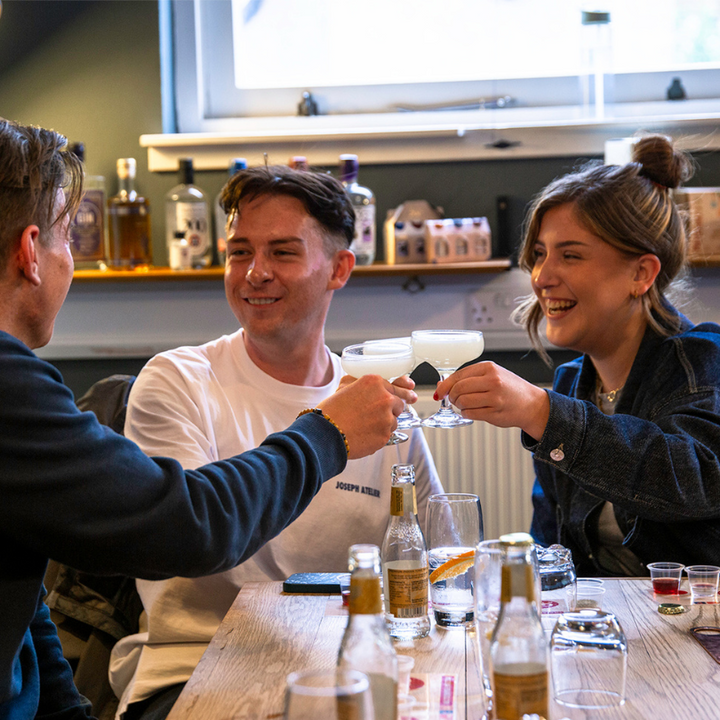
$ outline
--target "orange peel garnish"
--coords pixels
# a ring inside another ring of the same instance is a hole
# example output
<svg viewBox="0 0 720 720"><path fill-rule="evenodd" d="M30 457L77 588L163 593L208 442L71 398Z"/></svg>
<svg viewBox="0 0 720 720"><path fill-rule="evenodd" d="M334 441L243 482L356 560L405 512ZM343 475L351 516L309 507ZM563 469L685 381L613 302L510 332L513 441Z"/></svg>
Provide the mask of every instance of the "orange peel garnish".
<svg viewBox="0 0 720 720"><path fill-rule="evenodd" d="M434 570L430 575L430 582L433 583L450 579L466 572L474 563L475 550L472 550L453 557L448 560Z"/></svg>

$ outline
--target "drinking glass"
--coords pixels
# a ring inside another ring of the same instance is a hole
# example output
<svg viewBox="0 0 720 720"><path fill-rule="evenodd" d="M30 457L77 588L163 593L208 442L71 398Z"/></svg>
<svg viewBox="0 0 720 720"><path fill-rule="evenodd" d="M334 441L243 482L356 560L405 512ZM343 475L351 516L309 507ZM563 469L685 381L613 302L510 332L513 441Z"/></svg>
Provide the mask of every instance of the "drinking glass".
<svg viewBox="0 0 720 720"><path fill-rule="evenodd" d="M389 381L410 373L414 368L415 361L412 348L405 343L389 342L365 343L348 346L342 351L341 362L344 372L356 378L370 374L379 375ZM395 431L391 436L387 444L392 445L407 441L408 435Z"/></svg>
<svg viewBox="0 0 720 720"><path fill-rule="evenodd" d="M489 704L492 700L492 680L490 670L490 645L493 632L499 616L501 587L502 549L499 539L483 540L477 545L475 555L474 580L475 616L477 624L477 633L484 691Z"/></svg>
<svg viewBox="0 0 720 720"><path fill-rule="evenodd" d="M400 430L418 427L422 426L422 421L413 407L404 402L404 409L397 418L397 426ZM365 341L364 345L376 346L391 343L398 343L406 345L412 348L411 337L396 337L383 340L373 340ZM418 363L415 359L413 354L413 368L414 370ZM371 347L368 352L372 352L373 348Z"/></svg>
<svg viewBox="0 0 720 720"><path fill-rule="evenodd" d="M550 639L551 668L555 701L570 707L594 709L622 705L625 701L625 686L627 662L627 640L614 614L600 610L588 609L562 614L558 619Z"/></svg>
<svg viewBox="0 0 720 720"><path fill-rule="evenodd" d="M475 573L470 570L474 567L475 548L484 536L480 503L477 495L460 493L434 494L428 499L426 540L428 549L431 588L431 599L436 623L442 627L461 627L473 621L474 615L473 582Z"/></svg>
<svg viewBox="0 0 720 720"><path fill-rule="evenodd" d="M674 562L656 562L646 565L650 571L652 584L654 593L662 595L678 595L682 576L682 572L685 566L683 564Z"/></svg>
<svg viewBox="0 0 720 720"><path fill-rule="evenodd" d="M363 673L353 670L336 668L328 670L309 670L293 673L288 676L285 698L284 720L346 720L350 718L361 720L374 720L373 702L368 677Z"/></svg>
<svg viewBox="0 0 720 720"><path fill-rule="evenodd" d="M541 609L542 615L551 616L571 611L576 608L577 592L576 573L570 550L558 544L554 544L547 548L537 546L537 552L541 585Z"/></svg>
<svg viewBox="0 0 720 720"><path fill-rule="evenodd" d="M692 601L701 603L714 602L718 591L718 584L720 573L720 567L708 565L693 565L685 568L688 578Z"/></svg>
<svg viewBox="0 0 720 720"><path fill-rule="evenodd" d="M412 332L411 336L413 348L417 362L427 362L436 369L443 380L464 364L479 357L484 349L484 341L482 332L457 330L420 330ZM471 424L472 420L464 418L454 411L446 395L442 400L440 409L433 415L423 421L423 426L439 428L451 428Z"/></svg>

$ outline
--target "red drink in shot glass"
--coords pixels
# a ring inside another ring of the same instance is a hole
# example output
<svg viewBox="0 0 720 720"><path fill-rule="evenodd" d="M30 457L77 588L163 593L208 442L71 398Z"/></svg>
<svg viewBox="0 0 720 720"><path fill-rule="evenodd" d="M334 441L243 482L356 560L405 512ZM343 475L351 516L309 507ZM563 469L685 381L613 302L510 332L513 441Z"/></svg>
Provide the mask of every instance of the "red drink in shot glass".
<svg viewBox="0 0 720 720"><path fill-rule="evenodd" d="M678 595L684 566L683 564L671 562L658 562L651 563L647 566L650 572L653 589L654 593L661 595Z"/></svg>

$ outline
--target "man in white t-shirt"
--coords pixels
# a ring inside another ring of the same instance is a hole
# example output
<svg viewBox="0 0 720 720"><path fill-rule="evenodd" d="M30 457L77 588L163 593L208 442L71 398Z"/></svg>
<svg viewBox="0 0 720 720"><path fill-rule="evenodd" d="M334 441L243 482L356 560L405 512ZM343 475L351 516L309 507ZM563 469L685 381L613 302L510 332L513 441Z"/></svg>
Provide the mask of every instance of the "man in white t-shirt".
<svg viewBox="0 0 720 720"><path fill-rule="evenodd" d="M147 454L171 456L190 469L257 447L268 434L286 428L302 409L311 408L335 390L343 374L339 360L324 344L324 323L334 291L345 286L356 261L349 247L354 231L354 211L342 185L329 175L291 170L285 167L256 167L236 173L223 190L222 203L229 217L225 284L228 302L243 329L199 347L184 347L157 355L141 371L130 396L125 431ZM244 581L281 580L295 572L346 571L348 546L361 542L381 544L389 515L389 493L392 464L405 461L415 465L420 523L424 526L425 500L442 489L421 431L413 430L407 443L384 448L367 459L349 461L346 471L323 487L300 518L236 569L200 578L136 582L145 608L139 633L120 640L113 650L109 679L120 699L118 714L129 720L165 718Z"/></svg>

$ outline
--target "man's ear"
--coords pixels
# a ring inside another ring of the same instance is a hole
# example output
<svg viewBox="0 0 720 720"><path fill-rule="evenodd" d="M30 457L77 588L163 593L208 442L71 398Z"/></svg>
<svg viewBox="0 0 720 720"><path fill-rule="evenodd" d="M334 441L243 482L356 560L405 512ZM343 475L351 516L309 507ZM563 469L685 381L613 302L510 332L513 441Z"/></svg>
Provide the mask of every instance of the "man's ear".
<svg viewBox="0 0 720 720"><path fill-rule="evenodd" d="M355 256L353 252L349 250L341 250L336 252L333 261L333 272L328 284L327 290L336 290L342 288L348 280L355 265Z"/></svg>
<svg viewBox="0 0 720 720"><path fill-rule="evenodd" d="M16 254L19 271L33 284L37 286L41 284L41 279L39 273L38 259L36 251L40 233L39 227L35 225L30 225L25 228L21 235L20 242Z"/></svg>

